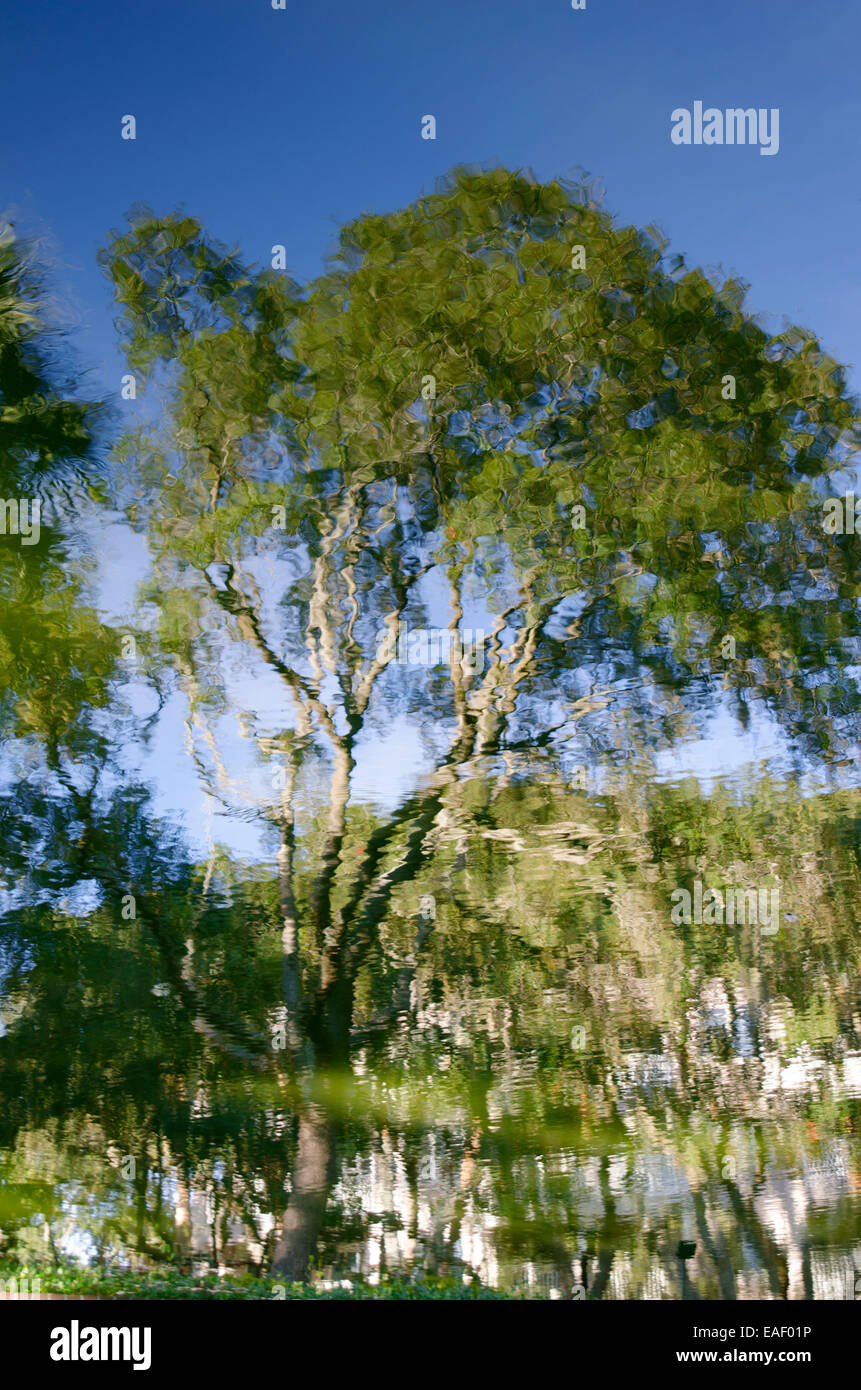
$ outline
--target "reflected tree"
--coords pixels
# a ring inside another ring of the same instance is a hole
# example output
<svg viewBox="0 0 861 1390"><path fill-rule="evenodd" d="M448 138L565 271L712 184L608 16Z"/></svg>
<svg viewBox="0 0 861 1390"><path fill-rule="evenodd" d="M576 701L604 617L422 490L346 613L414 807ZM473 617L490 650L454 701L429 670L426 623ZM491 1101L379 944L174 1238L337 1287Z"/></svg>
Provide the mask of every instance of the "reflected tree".
<svg viewBox="0 0 861 1390"><path fill-rule="evenodd" d="M453 830L464 849L475 826L467 790L470 778L540 769L587 735L597 750L620 737L665 744L727 700L745 724L756 701L781 724L800 757L841 758L858 708L858 538L825 533L821 500L857 445L857 408L840 369L802 328L768 334L745 309L743 285L715 282L670 254L659 232L617 226L586 185L541 184L522 174L460 170L433 193L391 216L365 216L344 229L326 272L305 288L213 242L193 217L136 211L102 256L116 292L129 362L165 403L156 428L132 432L118 451L129 484L129 515L145 529L154 559L144 598L153 616L152 671L172 671L187 700L190 753L209 792L234 813L260 820L277 840L285 1052L298 1071L344 1069L359 1032L395 1024L437 930L417 913L388 1009L360 1024L360 981L398 893L422 874ZM303 1275L321 1232L337 1135L331 1107L313 1101L302 1110L293 1189L274 1265L283 1275ZM386 820L370 817L351 797L357 755L395 720L414 722L433 766ZM229 768L231 715L261 760ZM193 930L178 972L192 989Z"/></svg>

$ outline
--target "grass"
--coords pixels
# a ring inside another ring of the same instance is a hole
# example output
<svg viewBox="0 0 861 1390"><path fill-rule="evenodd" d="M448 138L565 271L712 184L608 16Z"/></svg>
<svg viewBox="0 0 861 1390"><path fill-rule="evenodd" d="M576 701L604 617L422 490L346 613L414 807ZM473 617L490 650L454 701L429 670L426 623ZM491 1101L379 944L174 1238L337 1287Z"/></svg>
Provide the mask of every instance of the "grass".
<svg viewBox="0 0 861 1390"><path fill-rule="evenodd" d="M143 1299L178 1300L288 1301L352 1300L385 1301L455 1300L460 1301L523 1299L536 1296L531 1290L519 1290L504 1292L485 1287L476 1281L466 1283L450 1277L418 1276L414 1279L386 1278L373 1285L360 1281L349 1281L348 1287L318 1287L309 1283L286 1284L272 1277L257 1278L249 1275L219 1277L215 1275L197 1277L173 1271L144 1272L110 1271L71 1264L19 1265L7 1260L0 1262L0 1297L11 1288L9 1281L15 1280L17 1290L39 1279L41 1295L91 1296L114 1300Z"/></svg>

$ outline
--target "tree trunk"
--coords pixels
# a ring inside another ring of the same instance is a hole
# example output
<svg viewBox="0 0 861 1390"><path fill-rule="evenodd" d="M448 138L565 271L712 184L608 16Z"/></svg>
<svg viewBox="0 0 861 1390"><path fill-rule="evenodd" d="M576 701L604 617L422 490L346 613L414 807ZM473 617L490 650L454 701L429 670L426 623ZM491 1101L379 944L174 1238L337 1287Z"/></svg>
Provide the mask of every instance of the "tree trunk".
<svg viewBox="0 0 861 1390"><path fill-rule="evenodd" d="M289 1281L299 1281L307 1279L310 1262L316 1251L325 1216L329 1193L335 1177L335 1127L318 1106L309 1105L300 1116L298 1145L293 1175L293 1185L273 1263L273 1274Z"/></svg>

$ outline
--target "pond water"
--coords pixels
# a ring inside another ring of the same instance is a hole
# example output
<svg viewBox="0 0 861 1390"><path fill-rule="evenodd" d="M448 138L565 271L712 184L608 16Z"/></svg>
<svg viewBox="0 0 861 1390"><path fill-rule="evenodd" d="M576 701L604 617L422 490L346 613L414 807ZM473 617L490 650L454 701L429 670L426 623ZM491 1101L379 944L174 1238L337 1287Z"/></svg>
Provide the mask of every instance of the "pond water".
<svg viewBox="0 0 861 1390"><path fill-rule="evenodd" d="M322 274L306 285L227 248L194 217L135 207L99 255L117 299L119 341L129 364L121 419L74 396L11 227L0 235L0 1110L0 1266L69 1260L112 1269L246 1272L305 1282L437 1273L569 1299L841 1299L861 1281L861 790L861 534L854 524L861 413L844 371L805 328L767 329L744 305L744 285L690 268L657 231L616 224L591 183L464 166L405 209L345 226ZM18 526L26 500L41 499L38 533Z"/></svg>
<svg viewBox="0 0 861 1390"><path fill-rule="evenodd" d="M292 1269L324 1280L423 1271L478 1277L490 1286L527 1286L557 1298L848 1298L861 1260L861 1020L858 1003L859 793L806 795L763 777L742 788L704 791L699 783L625 780L597 795L550 776L539 783L506 778L470 783L469 831L453 822L419 880L401 885L358 974L354 1006L309 1020L294 1052L279 992L282 965L275 864L239 865L225 853L206 867L166 864L159 917L194 935L193 973L146 913L129 920L104 902L74 917L46 901L23 912L18 938L4 937L1 1052L0 1219L6 1258L67 1257L116 1267L268 1272L277 1255L288 1197L293 1197ZM777 884L780 923L673 921L673 893L698 881L725 894L748 882ZM200 875L209 873L207 896L200 909Z"/></svg>

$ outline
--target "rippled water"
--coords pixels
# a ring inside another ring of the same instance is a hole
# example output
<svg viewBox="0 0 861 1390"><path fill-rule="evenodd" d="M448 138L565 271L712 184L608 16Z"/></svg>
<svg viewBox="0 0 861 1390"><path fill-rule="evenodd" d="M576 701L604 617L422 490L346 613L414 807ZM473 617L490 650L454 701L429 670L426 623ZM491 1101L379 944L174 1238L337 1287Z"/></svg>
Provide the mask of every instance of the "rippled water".
<svg viewBox="0 0 861 1390"><path fill-rule="evenodd" d="M330 1026L330 1059L288 1065L277 1004L278 958L265 929L272 889L269 870L223 883L197 927L195 1002L184 996L181 972L171 980L141 921L124 923L105 907L73 920L42 909L30 923L28 950L4 954L0 1210L5 1252L37 1258L47 1252L135 1266L268 1270L289 1192L302 1193L300 1245L322 1278L405 1269L476 1273L484 1282L608 1298L843 1298L859 1259L861 1047L858 1006L858 793L797 799L786 786L762 781L737 800L688 785L637 786L593 798L549 779L540 785L474 786L480 829L450 828L423 883L404 885L360 980L354 1014ZM694 874L719 885L743 843L746 863L768 864L780 886L780 930L671 923L670 893ZM220 1026L240 1049L239 1028L257 1034L268 1025L276 1045L260 1067L212 1042ZM186 919L190 898L176 889L164 912ZM429 936L417 961L415 938Z"/></svg>
<svg viewBox="0 0 861 1390"><path fill-rule="evenodd" d="M298 1281L438 1272L574 1299L848 1299L861 1270L860 791L858 785L859 535L823 527L823 498L842 495L860 436L843 375L799 329L772 338L741 310L738 289L665 264L653 236L617 228L586 191L516 175L463 171L403 214L357 222L312 292L228 256L193 219L140 214L106 252L131 365L163 370L109 458L96 413L65 403L29 318L14 314L15 250L0 245L0 471L6 496L45 498L39 542L0 534L0 852L0 1264L74 1260L114 1268L263 1273ZM588 246L589 272L571 277L571 238Z"/></svg>

